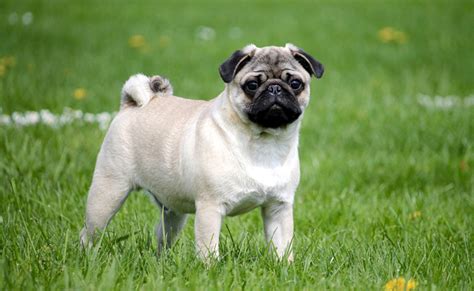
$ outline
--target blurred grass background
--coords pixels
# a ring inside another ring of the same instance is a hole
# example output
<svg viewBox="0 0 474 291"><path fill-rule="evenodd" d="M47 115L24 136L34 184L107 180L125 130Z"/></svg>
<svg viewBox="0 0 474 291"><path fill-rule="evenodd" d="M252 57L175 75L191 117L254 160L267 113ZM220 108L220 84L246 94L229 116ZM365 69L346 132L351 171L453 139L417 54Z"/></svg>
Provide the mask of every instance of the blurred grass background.
<svg viewBox="0 0 474 291"><path fill-rule="evenodd" d="M143 195L132 195L111 224L100 246L87 253L79 251L78 232L82 226L85 200L97 153L105 133L96 126L77 123L58 128L41 125L22 127L0 124L0 255L0 289L7 290L40 287L47 289L142 289L171 288L208 289L280 288L295 289L381 289L392 278L414 278L419 289L473 289L473 266L474 156L473 151L474 131L473 106L455 106L447 108L425 108L416 96L457 96L461 102L474 94L474 29L474 3L469 1L146 1L0 1L0 66L0 106L2 114L44 109L57 113L68 107L94 113L118 110L120 88L129 75L139 72L164 75L171 79L177 96L210 100L224 88L216 68L235 50L249 43L260 46L293 43L303 48L324 64L326 69L324 77L312 83L312 100L304 119L300 145L302 178L295 202L295 263L289 266L279 264L265 254L259 211L226 220L222 235L222 261L207 270L194 257L192 218L178 244L159 259L154 252L156 245L153 230L160 213Z"/></svg>

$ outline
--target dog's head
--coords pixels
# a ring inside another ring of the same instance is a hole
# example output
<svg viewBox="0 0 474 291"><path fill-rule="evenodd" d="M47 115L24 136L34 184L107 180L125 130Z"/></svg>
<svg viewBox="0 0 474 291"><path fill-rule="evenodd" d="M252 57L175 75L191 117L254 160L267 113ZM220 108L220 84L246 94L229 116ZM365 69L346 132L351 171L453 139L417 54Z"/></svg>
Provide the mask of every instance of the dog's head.
<svg viewBox="0 0 474 291"><path fill-rule="evenodd" d="M286 44L285 48L272 46L259 48L254 45L249 45L240 50L236 51L220 66L219 71L224 82L228 84L227 88L231 103L238 114L245 122L252 122L264 128L279 128L295 122L299 118L309 102L310 94L310 81L312 74L318 78L323 75L324 69L322 64L301 49L291 44Z"/></svg>

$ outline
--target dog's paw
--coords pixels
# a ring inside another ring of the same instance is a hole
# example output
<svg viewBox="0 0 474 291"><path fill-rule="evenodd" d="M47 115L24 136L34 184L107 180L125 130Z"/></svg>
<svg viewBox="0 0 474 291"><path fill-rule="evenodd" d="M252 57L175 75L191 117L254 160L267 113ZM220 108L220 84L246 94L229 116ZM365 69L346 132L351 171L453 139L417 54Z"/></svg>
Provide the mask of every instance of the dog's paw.
<svg viewBox="0 0 474 291"><path fill-rule="evenodd" d="M85 249L90 248L93 246L93 242L91 236L87 233L87 229L85 227L81 230L80 235L80 243L82 248Z"/></svg>

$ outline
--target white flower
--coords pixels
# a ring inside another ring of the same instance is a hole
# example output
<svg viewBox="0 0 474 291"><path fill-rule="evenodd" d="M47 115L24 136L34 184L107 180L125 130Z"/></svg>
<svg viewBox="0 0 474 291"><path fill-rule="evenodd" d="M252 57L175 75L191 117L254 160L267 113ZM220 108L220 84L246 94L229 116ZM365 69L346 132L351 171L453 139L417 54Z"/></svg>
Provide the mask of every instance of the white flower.
<svg viewBox="0 0 474 291"><path fill-rule="evenodd" d="M92 123L95 122L95 118L94 114L90 113L85 113L84 116L83 120L88 123Z"/></svg>
<svg viewBox="0 0 474 291"><path fill-rule="evenodd" d="M442 97L444 96L435 96L434 100L435 106L436 107L444 109L448 109L455 106L455 105L459 103L458 97L448 96Z"/></svg>
<svg viewBox="0 0 474 291"><path fill-rule="evenodd" d="M196 35L197 38L204 41L209 41L214 39L216 34L214 29L210 27L202 26L201 26L197 28Z"/></svg>
<svg viewBox="0 0 474 291"><path fill-rule="evenodd" d="M22 113L14 112L11 116L12 121L16 124L22 126L37 124L39 121L39 116L37 112L33 112L27 111L29 112Z"/></svg>
<svg viewBox="0 0 474 291"><path fill-rule="evenodd" d="M72 116L67 115L63 115L65 114L58 116L58 121L59 125L63 125L71 123L73 120L74 119L70 117Z"/></svg>
<svg viewBox="0 0 474 291"><path fill-rule="evenodd" d="M73 109L72 114L74 117L74 118L79 120L83 118L84 115L82 111L80 110L74 110Z"/></svg>
<svg viewBox="0 0 474 291"><path fill-rule="evenodd" d="M54 126L57 124L57 117L48 110L41 110L40 113L41 119L43 123L47 125Z"/></svg>
<svg viewBox="0 0 474 291"><path fill-rule="evenodd" d="M419 94L417 99L419 104L426 107L433 107L433 103L430 97L426 95L420 94Z"/></svg>
<svg viewBox="0 0 474 291"><path fill-rule="evenodd" d="M0 124L7 124L5 125L11 124L12 121L11 120L10 116L6 115L2 115L4 114L0 115Z"/></svg>
<svg viewBox="0 0 474 291"><path fill-rule="evenodd" d="M41 123L55 128L69 124L75 121L83 121L87 123L97 123L100 129L105 130L117 112L104 112L96 114L90 113L84 113L79 110L75 110L65 107L62 114L57 115L52 113L46 109L41 110L38 112L34 111L20 112L14 112L10 115L0 114L0 124L22 126L27 126ZM0 107L0 113L3 111Z"/></svg>
<svg viewBox="0 0 474 291"><path fill-rule="evenodd" d="M474 96L473 95L466 97L464 100L464 105L467 107L474 106Z"/></svg>
<svg viewBox="0 0 474 291"><path fill-rule="evenodd" d="M40 122L40 116L38 112L30 111L28 111L24 113L24 118L28 125L29 124L36 124Z"/></svg>
<svg viewBox="0 0 474 291"><path fill-rule="evenodd" d="M474 106L474 96L468 96L464 98L457 96L440 96L438 95L433 97L426 95L422 94L418 94L417 100L419 104L425 107L446 110L456 107L467 107Z"/></svg>
<svg viewBox="0 0 474 291"><path fill-rule="evenodd" d="M24 26L28 26L29 25L33 22L33 15L32 13L28 11L29 12L24 13L22 16L22 22Z"/></svg>
<svg viewBox="0 0 474 291"><path fill-rule="evenodd" d="M111 118L112 118L110 113L106 112L104 112L96 115L96 119L99 124L100 129L105 130L110 122Z"/></svg>

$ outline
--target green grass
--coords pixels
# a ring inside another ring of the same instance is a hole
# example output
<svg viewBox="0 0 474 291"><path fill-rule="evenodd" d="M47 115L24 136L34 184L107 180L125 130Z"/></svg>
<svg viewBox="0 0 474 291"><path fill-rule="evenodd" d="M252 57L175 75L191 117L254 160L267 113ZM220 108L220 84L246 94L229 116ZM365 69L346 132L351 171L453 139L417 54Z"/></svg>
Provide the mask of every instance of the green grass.
<svg viewBox="0 0 474 291"><path fill-rule="evenodd" d="M425 108L417 102L418 94L465 97L474 94L474 29L474 3L469 1L279 1L273 4L262 1L222 1L156 3L152 1L0 1L0 57L15 56L16 62L0 80L0 105L3 114L47 108L59 114L65 106L90 112L114 111L118 109L120 88L128 76L137 72L166 75L172 80L176 95L207 99L217 95L223 86L217 72L218 66L232 51L250 42L260 46L293 42L311 53L326 66L325 77L312 83L312 100L303 122L300 150L302 177L295 201L295 263L288 265L279 263L266 253L259 211L226 220L222 231L221 260L207 269L194 256L192 218L177 244L161 257L156 257L154 227L160 212L143 194L133 194L110 225L98 246L87 253L79 249L78 234L83 224L85 200L95 161L104 133L95 125L76 123L55 129L42 125L23 127L0 125L0 290L43 289L211 289L293 289L381 290L388 280L398 277L415 278L419 289L474 290L473 214L474 210L474 107L458 106L448 109ZM377 36L378 31L387 25L407 34L407 43L382 43ZM208 41L198 39L195 34L199 26L213 27L216 37ZM136 34L144 35L146 49L131 49L127 39ZM28 11L33 12L34 22L28 26L21 25L21 15ZM87 96L82 100L73 99L75 88L86 88ZM15 11L20 17L20 23L8 24L8 16ZM417 210L422 215L410 219Z"/></svg>

